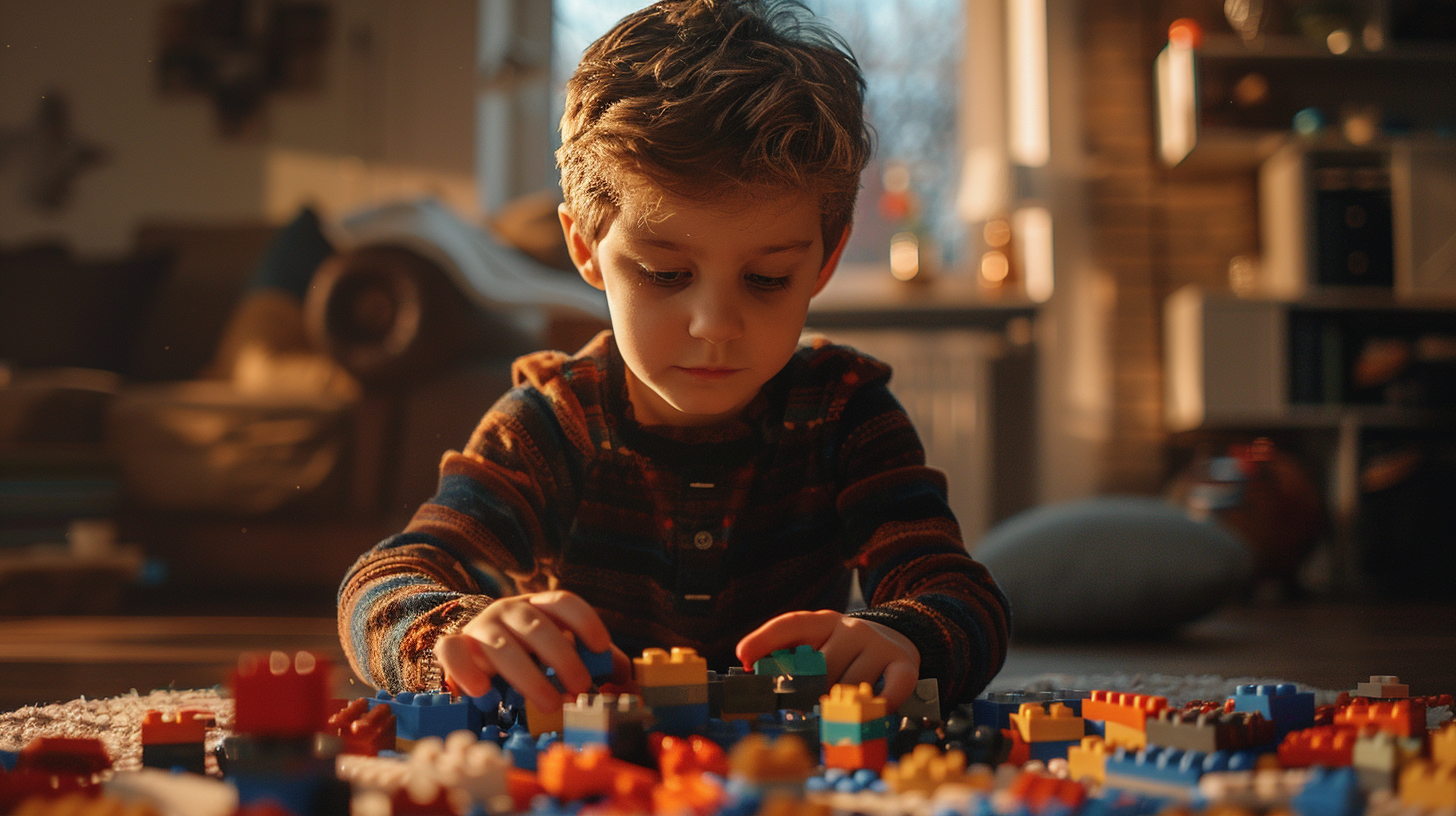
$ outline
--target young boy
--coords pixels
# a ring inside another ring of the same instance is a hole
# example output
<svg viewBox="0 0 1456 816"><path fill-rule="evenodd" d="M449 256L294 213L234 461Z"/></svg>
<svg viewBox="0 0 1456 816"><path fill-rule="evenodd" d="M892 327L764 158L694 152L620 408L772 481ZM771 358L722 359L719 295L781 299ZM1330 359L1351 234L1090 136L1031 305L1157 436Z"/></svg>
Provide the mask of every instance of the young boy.
<svg viewBox="0 0 1456 816"><path fill-rule="evenodd" d="M718 670L803 643L824 651L830 682L882 682L892 709L909 697L919 676L937 677L944 707L973 698L1001 668L1008 641L1008 605L986 571L966 554L940 472L927 468L914 428L886 387L890 369L843 346L798 346L810 299L828 282L844 246L869 141L862 117L863 81L852 55L796 6L752 0L666 0L627 17L588 49L569 84L558 159L566 201L559 210L571 257L585 280L608 296L612 327L574 355L540 352L515 362L515 387L489 410L463 450L443 457L439 491L406 528L360 557L339 590L339 620L343 645L358 674L389 690L437 688L443 676L462 692L482 695L497 674L543 708L561 699L541 670L551 666L570 694L591 684L572 641L599 651L611 645L619 671L645 646L692 646ZM843 615L855 567L869 608Z"/></svg>

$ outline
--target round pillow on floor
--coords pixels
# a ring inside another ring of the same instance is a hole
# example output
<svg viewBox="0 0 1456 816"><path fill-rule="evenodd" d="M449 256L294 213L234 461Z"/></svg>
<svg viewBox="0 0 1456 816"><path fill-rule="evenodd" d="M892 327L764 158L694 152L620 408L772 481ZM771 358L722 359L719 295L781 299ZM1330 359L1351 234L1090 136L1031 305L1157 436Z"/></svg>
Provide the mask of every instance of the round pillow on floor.
<svg viewBox="0 0 1456 816"><path fill-rule="evenodd" d="M1019 636L1044 637L1093 636L1143 636L1167 634L1223 605L1252 579L1252 558L1247 548L1228 530L1214 522L1197 522L1161 500L1131 497L1102 497L1029 510L993 527L975 549L974 556L989 569L1011 602L1014 631Z"/></svg>

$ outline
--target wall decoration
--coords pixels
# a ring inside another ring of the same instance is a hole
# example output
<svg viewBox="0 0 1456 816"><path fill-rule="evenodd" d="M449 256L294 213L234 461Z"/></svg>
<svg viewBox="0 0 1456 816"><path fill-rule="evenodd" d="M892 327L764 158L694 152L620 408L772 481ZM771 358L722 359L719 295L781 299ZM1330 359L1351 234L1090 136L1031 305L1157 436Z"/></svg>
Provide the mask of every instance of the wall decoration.
<svg viewBox="0 0 1456 816"><path fill-rule="evenodd" d="M20 168L21 197L28 207L47 215L57 214L67 206L71 199L76 178L83 172L104 163L107 154L103 148L78 136L72 129L69 99L62 93L51 89L40 97L33 122L14 129L0 131L0 165L13 163Z"/></svg>
<svg viewBox="0 0 1456 816"><path fill-rule="evenodd" d="M165 5L161 10L158 84L164 94L180 95L203 94L211 97L221 135L231 138L261 131L265 99L276 93L318 90L323 81L325 50L329 37L331 11L327 3L301 0L275 0L265 3L248 0L184 0Z"/></svg>

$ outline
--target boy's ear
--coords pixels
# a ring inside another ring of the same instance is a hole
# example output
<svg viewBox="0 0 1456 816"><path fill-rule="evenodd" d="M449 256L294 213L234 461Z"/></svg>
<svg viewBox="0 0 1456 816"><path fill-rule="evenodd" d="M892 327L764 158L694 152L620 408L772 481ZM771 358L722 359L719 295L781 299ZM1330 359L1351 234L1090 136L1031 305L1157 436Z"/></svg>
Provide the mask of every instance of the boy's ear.
<svg viewBox="0 0 1456 816"><path fill-rule="evenodd" d="M558 204L558 214L566 241L569 256L583 279L590 285L599 290L605 290L604 280L595 262L591 246L577 228L576 220L565 204Z"/></svg>
<svg viewBox="0 0 1456 816"><path fill-rule="evenodd" d="M850 235L851 228L847 224L835 248L827 258L818 276L813 295L817 295L829 281L837 267Z"/></svg>

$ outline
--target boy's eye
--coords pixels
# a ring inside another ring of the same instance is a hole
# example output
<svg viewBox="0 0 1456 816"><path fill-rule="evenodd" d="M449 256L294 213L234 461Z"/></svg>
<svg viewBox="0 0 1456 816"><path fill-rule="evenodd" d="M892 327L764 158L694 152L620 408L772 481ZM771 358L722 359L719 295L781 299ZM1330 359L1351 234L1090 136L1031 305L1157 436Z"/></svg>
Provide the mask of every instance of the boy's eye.
<svg viewBox="0 0 1456 816"><path fill-rule="evenodd" d="M775 276L756 274L747 274L746 279L750 285L756 288L766 290L778 290L787 288L790 284L791 276L787 275L779 276Z"/></svg>
<svg viewBox="0 0 1456 816"><path fill-rule="evenodd" d="M639 267L640 274L650 283L659 286L669 287L678 285L687 282L691 274L682 270L658 271L648 269L644 267Z"/></svg>

